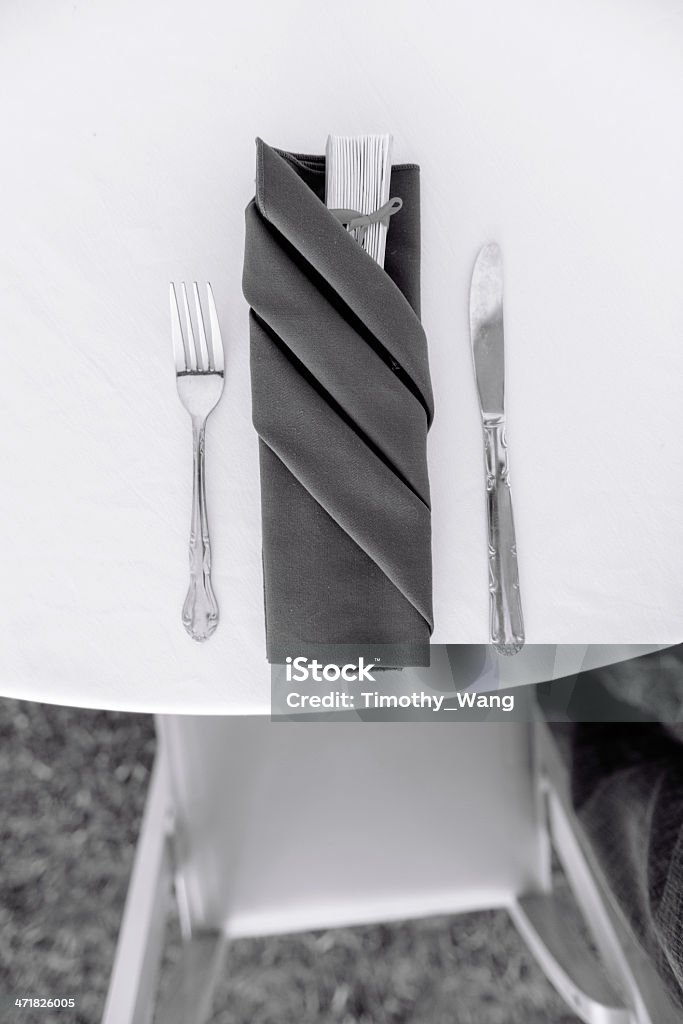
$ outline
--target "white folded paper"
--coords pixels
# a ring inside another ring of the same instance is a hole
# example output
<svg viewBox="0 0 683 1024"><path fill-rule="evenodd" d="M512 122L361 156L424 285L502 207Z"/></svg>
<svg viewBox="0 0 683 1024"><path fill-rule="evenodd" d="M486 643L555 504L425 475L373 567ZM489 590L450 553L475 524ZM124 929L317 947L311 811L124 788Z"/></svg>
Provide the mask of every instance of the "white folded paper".
<svg viewBox="0 0 683 1024"><path fill-rule="evenodd" d="M328 208L340 211L354 211L361 215L376 214L390 199L391 160L393 137L387 134L359 136L328 136L326 150L326 204ZM366 251L383 267L389 216L384 219L354 228L346 222Z"/></svg>

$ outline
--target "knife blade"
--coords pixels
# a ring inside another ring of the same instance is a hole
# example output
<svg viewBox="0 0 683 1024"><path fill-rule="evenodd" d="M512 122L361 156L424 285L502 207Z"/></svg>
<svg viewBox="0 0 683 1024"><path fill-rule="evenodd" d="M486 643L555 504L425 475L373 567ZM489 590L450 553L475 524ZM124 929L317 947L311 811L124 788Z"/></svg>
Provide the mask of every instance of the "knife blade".
<svg viewBox="0 0 683 1024"><path fill-rule="evenodd" d="M470 331L475 377L479 397L483 431L486 478L490 611L490 640L500 654L513 655L521 651L525 641L510 482L505 417L505 386L502 252L496 243L489 243L480 250L474 265L470 293Z"/></svg>

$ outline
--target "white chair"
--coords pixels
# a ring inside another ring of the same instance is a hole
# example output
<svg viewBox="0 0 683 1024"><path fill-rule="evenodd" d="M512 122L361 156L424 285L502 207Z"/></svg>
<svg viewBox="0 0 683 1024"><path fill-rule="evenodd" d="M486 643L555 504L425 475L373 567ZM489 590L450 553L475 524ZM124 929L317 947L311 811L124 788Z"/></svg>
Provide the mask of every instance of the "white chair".
<svg viewBox="0 0 683 1024"><path fill-rule="evenodd" d="M103 1024L149 1024L153 1018L169 894L173 883L185 949L157 1018L165 1024L199 1024L207 1018L227 943L233 938L506 907L545 972L578 1016L592 1024L671 1024L681 1020L611 902L568 801L566 771L545 722L272 723L268 718L171 717L157 718L159 747L124 914ZM553 896L549 864L554 846L602 956L599 962Z"/></svg>

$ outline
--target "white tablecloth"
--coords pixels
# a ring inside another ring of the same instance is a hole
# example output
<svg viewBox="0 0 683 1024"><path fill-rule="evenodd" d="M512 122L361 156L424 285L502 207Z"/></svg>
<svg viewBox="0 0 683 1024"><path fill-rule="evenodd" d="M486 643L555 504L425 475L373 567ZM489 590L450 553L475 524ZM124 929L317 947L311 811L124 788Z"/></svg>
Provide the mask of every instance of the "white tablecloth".
<svg viewBox="0 0 683 1024"><path fill-rule="evenodd" d="M423 318L429 339L437 410L429 451L433 495L435 642L484 643L488 628L487 568L480 424L471 364L467 317L470 271L480 244L497 238L505 255L508 422L522 592L530 643L664 644L680 641L683 621L683 482L679 412L683 363L683 147L680 129L682 8L671 0L498 0L443 2L252 3L6 0L0 13L0 239L0 566L0 692L48 701L145 710L255 712L267 710L269 675L264 655L257 448L250 417L247 312L240 289L244 208L254 189L254 136L297 151L322 152L327 133L394 132L395 160L421 163L423 215ZM227 348L227 387L208 430L208 485L220 627L211 642L197 647L182 630L179 613L186 587L191 468L189 421L176 396L171 357L167 292L169 279L212 280Z"/></svg>

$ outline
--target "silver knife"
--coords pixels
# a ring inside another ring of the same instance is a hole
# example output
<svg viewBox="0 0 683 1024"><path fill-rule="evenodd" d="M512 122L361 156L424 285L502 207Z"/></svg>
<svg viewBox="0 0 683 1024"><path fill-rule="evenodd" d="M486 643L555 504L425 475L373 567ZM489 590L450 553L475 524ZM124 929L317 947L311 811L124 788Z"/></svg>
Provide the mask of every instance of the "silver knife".
<svg viewBox="0 0 683 1024"><path fill-rule="evenodd" d="M480 250L473 271L470 293L470 331L475 375L479 396L483 427L485 455L489 561L490 625L491 642L500 654L513 655L521 650L525 642L508 463L508 453L505 429L504 374L503 275L501 250L497 244L489 243Z"/></svg>

